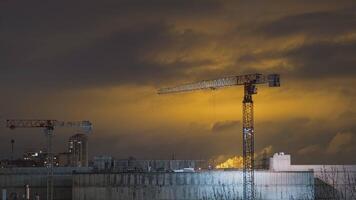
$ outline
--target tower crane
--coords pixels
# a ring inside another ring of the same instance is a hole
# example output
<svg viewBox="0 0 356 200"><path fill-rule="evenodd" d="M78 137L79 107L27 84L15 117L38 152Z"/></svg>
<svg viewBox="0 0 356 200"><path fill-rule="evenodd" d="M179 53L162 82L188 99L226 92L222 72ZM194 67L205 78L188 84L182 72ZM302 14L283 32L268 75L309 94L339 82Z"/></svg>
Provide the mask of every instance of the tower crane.
<svg viewBox="0 0 356 200"><path fill-rule="evenodd" d="M237 86L244 86L243 109L242 121L243 123L242 131L243 143L243 200L255 200L254 169L254 121L253 102L252 95L257 94L256 84L264 84L268 83L269 87L280 87L280 78L279 74L272 74L266 75L255 73L257 74L251 74L235 76L225 77L212 80L206 80L194 83L190 83L176 86L172 87L163 88L158 90L158 94L165 94L185 92L208 89L219 89L224 87Z"/></svg>
<svg viewBox="0 0 356 200"><path fill-rule="evenodd" d="M52 142L53 132L56 127L61 127L78 128L88 133L92 130L92 123L89 121L69 121L47 120L42 120L22 119L7 119L5 123L7 128L13 129L22 128L43 128L45 132L47 139L47 160L46 164L47 170L47 200L53 200L53 173L54 161L52 149Z"/></svg>

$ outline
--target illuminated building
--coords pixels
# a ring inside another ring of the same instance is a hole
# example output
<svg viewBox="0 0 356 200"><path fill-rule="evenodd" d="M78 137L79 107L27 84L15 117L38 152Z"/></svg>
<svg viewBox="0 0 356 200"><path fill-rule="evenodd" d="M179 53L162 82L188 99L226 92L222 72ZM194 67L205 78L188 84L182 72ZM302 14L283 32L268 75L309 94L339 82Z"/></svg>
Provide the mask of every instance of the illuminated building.
<svg viewBox="0 0 356 200"><path fill-rule="evenodd" d="M87 167L88 165L88 140L86 135L84 134L75 134L69 138L68 147L68 151L71 155L70 156L70 166L79 167Z"/></svg>

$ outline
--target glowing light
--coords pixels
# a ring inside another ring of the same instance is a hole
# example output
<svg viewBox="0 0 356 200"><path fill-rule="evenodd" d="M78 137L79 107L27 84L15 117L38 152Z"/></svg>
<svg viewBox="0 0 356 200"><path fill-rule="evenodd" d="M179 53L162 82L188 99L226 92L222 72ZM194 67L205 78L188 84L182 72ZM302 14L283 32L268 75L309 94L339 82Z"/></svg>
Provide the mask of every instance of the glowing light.
<svg viewBox="0 0 356 200"><path fill-rule="evenodd" d="M243 168L243 157L241 156L237 156L230 158L224 162L217 165L216 168L218 169L235 168Z"/></svg>

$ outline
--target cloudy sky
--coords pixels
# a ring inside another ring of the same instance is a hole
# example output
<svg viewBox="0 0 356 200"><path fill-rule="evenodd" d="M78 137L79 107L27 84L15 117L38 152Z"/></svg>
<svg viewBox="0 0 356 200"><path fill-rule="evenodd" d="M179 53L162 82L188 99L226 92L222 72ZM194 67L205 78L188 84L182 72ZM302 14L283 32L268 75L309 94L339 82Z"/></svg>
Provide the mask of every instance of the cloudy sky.
<svg viewBox="0 0 356 200"><path fill-rule="evenodd" d="M281 88L259 87L259 94L255 96L256 148L258 152L267 147L271 153L281 151L292 153L294 163L356 163L356 105L356 2L346 0L294 0L252 1L182 0L123 1L119 0L96 1L92 0L62 1L39 1L1 0L0 5L0 118L30 118L70 120L92 120L95 130L89 137L91 155L112 155L118 158L132 156L145 159L154 158L169 159L174 152L177 159L206 159L221 156L240 155L242 151L241 134L241 115L242 87L236 87L219 90L160 96L155 93L158 88L199 80L251 73L281 73ZM0 157L9 156L11 138L16 139L15 150L18 157L25 150L35 150L45 146L44 134L39 130L18 130L12 131L1 128L0 133ZM69 129L57 128L54 146L57 152L65 151L67 138L75 132Z"/></svg>

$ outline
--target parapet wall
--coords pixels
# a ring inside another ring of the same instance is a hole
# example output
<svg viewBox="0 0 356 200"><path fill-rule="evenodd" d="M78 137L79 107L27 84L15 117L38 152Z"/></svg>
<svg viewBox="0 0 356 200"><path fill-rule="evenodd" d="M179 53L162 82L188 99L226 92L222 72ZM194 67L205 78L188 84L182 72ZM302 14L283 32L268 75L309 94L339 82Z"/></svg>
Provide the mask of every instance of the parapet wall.
<svg viewBox="0 0 356 200"><path fill-rule="evenodd" d="M189 200L242 199L242 194L243 188L241 171L204 171L206 172L188 173L129 173L107 174L76 174L73 178L73 200L154 200ZM256 195L258 199L271 200L286 200L291 199L296 200L298 199L303 200L314 199L314 181L313 172L281 172L255 171Z"/></svg>

